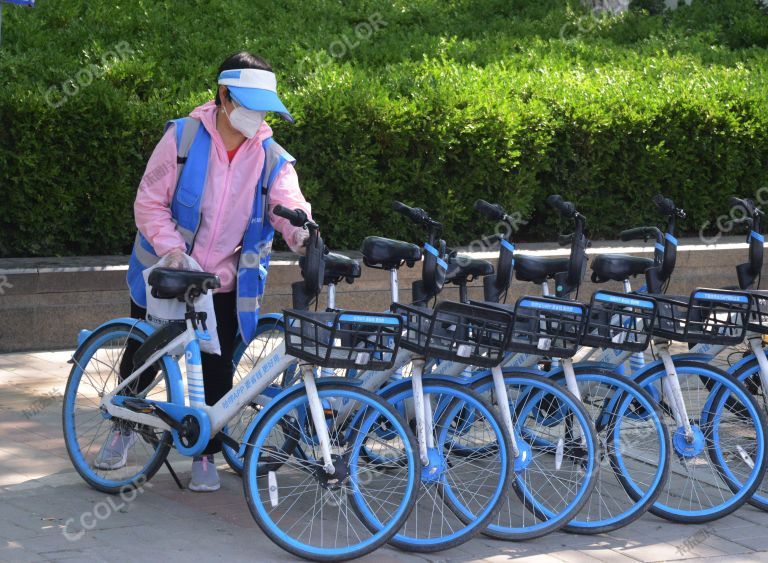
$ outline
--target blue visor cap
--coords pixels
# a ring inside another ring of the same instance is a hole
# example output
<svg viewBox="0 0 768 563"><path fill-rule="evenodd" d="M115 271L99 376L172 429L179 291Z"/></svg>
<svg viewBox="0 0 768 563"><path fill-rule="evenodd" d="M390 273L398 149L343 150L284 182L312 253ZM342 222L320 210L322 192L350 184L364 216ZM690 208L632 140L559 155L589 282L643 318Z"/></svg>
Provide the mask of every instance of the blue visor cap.
<svg viewBox="0 0 768 563"><path fill-rule="evenodd" d="M293 118L277 95L276 86L276 78L273 72L257 69L235 69L223 71L219 76L218 85L226 85L239 104L250 110L275 112L288 122L294 122Z"/></svg>

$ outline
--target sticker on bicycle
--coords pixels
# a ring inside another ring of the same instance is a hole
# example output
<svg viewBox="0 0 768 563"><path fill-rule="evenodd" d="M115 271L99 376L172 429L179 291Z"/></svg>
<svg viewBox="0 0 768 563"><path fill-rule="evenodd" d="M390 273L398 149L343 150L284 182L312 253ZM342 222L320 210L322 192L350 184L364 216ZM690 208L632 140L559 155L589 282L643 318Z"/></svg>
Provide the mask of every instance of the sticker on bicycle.
<svg viewBox="0 0 768 563"><path fill-rule="evenodd" d="M644 308L649 309L653 309L655 304L651 301L633 298L607 294L599 292L594 295L595 300L614 303L627 306Z"/></svg>
<svg viewBox="0 0 768 563"><path fill-rule="evenodd" d="M720 293L703 291L698 291L693 296L694 299L705 300L720 301L740 303L747 303L749 298L745 295L737 295Z"/></svg>
<svg viewBox="0 0 768 563"><path fill-rule="evenodd" d="M399 321L395 318L391 316L383 317L385 316L371 316L351 314L343 314L339 316L339 321L344 322L349 322L379 325L379 324L390 325L398 325Z"/></svg>
<svg viewBox="0 0 768 563"><path fill-rule="evenodd" d="M520 307L542 310L553 311L576 314L583 314L582 308L563 304L541 301L536 301L528 299L525 299L520 302Z"/></svg>

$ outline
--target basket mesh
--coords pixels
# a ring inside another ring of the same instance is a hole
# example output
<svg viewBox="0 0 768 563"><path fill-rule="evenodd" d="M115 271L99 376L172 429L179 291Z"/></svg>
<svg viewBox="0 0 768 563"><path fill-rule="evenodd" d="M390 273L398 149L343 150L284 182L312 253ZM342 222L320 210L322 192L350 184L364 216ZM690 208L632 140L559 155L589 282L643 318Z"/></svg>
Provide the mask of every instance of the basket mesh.
<svg viewBox="0 0 768 563"><path fill-rule="evenodd" d="M402 330L402 321L397 315L348 311L336 312L308 312L289 309L284 311L286 340L285 339L286 353L317 366L335 368L362 368L376 370L388 369L393 365L399 344Z"/></svg>

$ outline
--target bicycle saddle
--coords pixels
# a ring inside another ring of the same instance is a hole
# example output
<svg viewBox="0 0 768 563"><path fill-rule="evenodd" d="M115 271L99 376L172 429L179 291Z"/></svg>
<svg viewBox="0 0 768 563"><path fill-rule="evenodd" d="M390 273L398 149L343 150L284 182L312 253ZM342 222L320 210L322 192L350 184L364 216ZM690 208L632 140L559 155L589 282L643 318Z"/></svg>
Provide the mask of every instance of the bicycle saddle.
<svg viewBox="0 0 768 563"><path fill-rule="evenodd" d="M553 278L555 274L567 271L569 266L569 257L541 257L528 255L516 254L515 259L514 270L516 274L516 278L521 281L533 282L538 284L543 283L549 278Z"/></svg>
<svg viewBox="0 0 768 563"><path fill-rule="evenodd" d="M458 255L450 258L448 262L448 268L445 282L459 283L467 281L469 277L472 279L489 275L494 274L494 267L490 262L480 259L474 259L467 256Z"/></svg>
<svg viewBox="0 0 768 563"><path fill-rule="evenodd" d="M361 268L359 262L355 259L339 254L333 253L329 253L324 256L325 267L323 285L339 284L344 278L349 283L353 282L355 278L361 277ZM305 263L305 257L299 257L299 264L303 274Z"/></svg>
<svg viewBox="0 0 768 563"><path fill-rule="evenodd" d="M364 239L362 247L363 259L364 263L368 266L387 270L396 269L406 262L410 267L421 259L421 249L417 245L401 241L374 236L369 236Z"/></svg>
<svg viewBox="0 0 768 563"><path fill-rule="evenodd" d="M645 273L647 269L653 267L654 263L652 259L643 257L621 254L599 254L592 262L591 267L593 271L592 281L596 283L604 282L609 280L618 281L623 281L627 279L631 276L636 276Z"/></svg>
<svg viewBox="0 0 768 563"><path fill-rule="evenodd" d="M155 268L149 273L148 283L151 287L152 296L161 299L177 299L183 302L186 297L195 298L211 289L215 289L221 287L220 279L217 275L205 272L172 269L166 268Z"/></svg>

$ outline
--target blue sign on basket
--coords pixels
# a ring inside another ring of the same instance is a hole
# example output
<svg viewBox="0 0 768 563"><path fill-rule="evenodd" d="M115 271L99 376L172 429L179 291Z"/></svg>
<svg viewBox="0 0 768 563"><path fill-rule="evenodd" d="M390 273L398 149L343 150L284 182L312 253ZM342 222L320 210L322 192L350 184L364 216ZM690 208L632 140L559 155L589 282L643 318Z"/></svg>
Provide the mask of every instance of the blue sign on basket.
<svg viewBox="0 0 768 563"><path fill-rule="evenodd" d="M654 305L652 301L613 295L599 292L594 295L596 300L600 301L616 303L622 305L653 309Z"/></svg>

